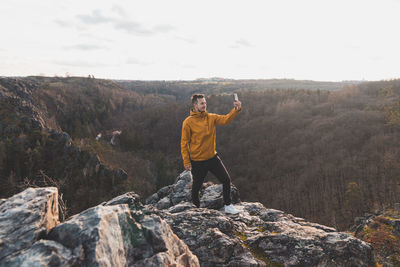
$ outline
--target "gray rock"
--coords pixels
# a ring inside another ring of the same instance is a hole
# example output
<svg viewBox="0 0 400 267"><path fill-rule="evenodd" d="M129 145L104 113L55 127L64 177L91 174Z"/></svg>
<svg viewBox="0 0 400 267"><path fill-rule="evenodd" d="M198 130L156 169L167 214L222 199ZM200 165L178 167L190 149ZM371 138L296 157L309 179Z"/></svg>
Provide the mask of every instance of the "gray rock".
<svg viewBox="0 0 400 267"><path fill-rule="evenodd" d="M139 195L138 195L133 192L128 192L124 194L116 197L104 203L104 205L108 205L109 206L111 205L128 204L128 205L132 210L136 210L144 208L142 207L144 206L140 203L140 199Z"/></svg>
<svg viewBox="0 0 400 267"><path fill-rule="evenodd" d="M13 196L1 203L0 208L0 263L6 257L14 253L32 246L37 240L46 235L47 232L59 223L58 204L58 192L56 187L49 187L47 188L29 188L20 193Z"/></svg>
<svg viewBox="0 0 400 267"><path fill-rule="evenodd" d="M71 250L77 250L81 249L84 258L78 261L79 264L87 266L97 265L112 266L157 266L159 261L170 264L178 264L183 263L195 266L198 261L188 248L172 231L167 223L156 215L146 215L140 210L141 206L137 203L136 194L125 194L106 203L87 210L73 217L69 220L55 227L50 233L48 238L62 244Z"/></svg>
<svg viewBox="0 0 400 267"><path fill-rule="evenodd" d="M79 255L73 255L70 250L58 243L53 241L47 240L40 240L35 243L29 248L21 251L6 258L0 262L0 266L19 266L23 267L40 266L72 266L76 265L76 259L79 258Z"/></svg>
<svg viewBox="0 0 400 267"><path fill-rule="evenodd" d="M55 139L61 145L65 147L70 147L72 144L72 140L68 133L64 132L60 132L54 129L50 129L52 130L49 130L49 135L50 133L51 138Z"/></svg>
<svg viewBox="0 0 400 267"><path fill-rule="evenodd" d="M153 194L145 200L145 202L146 204L157 203L158 200L159 202L160 197L159 197L157 192Z"/></svg>
<svg viewBox="0 0 400 267"><path fill-rule="evenodd" d="M166 209L172 206L171 201L169 197L165 197L163 198L156 203L156 207L159 209Z"/></svg>
<svg viewBox="0 0 400 267"><path fill-rule="evenodd" d="M200 208L188 208L187 204L182 203L179 211L170 208L164 211L158 211L158 214L168 222L175 233L188 245L191 250L199 258L201 266L268 266L275 264L286 266L375 266L372 247L368 244L348 234L338 232L333 228L309 222L278 210L268 209L259 203L249 203L243 202L234 206L242 212L235 215L228 215L222 211Z"/></svg>
<svg viewBox="0 0 400 267"><path fill-rule="evenodd" d="M82 159L83 163L86 161L84 168L82 170L82 174L86 177L90 178L94 178L100 181L106 181L113 186L121 183L127 179L128 175L123 169L114 170L105 165L101 163L99 156L96 153L90 156L88 155L81 155L80 157L90 157L87 159ZM72 147L68 147L64 150L70 153L74 148ZM78 151L75 157L78 157L80 152ZM85 154L85 151L80 153Z"/></svg>
<svg viewBox="0 0 400 267"><path fill-rule="evenodd" d="M223 195L223 188L222 184L219 184L215 185L211 183L207 183L200 200L200 207L204 207L212 209L219 209L223 207L224 206ZM232 203L236 203L240 202L239 195L237 188L233 185L231 185L231 191Z"/></svg>
<svg viewBox="0 0 400 267"><path fill-rule="evenodd" d="M184 211L189 209L196 208L196 206L192 203L186 202L182 202L178 204L167 209L166 211L168 211L170 213L175 213Z"/></svg>
<svg viewBox="0 0 400 267"><path fill-rule="evenodd" d="M189 247L194 254L199 258L201 266L265 266L264 262L252 256L249 250L242 244L241 239L235 236L235 221L227 216L223 213L212 209L194 208L180 212L172 213L160 211L160 216L164 217L174 231Z"/></svg>
<svg viewBox="0 0 400 267"><path fill-rule="evenodd" d="M136 232L134 228L140 228L131 216L129 207L126 203L121 205L103 206L97 206L72 217L68 220L54 228L50 233L48 238L57 242L72 250L80 249L85 257L78 263L88 266L94 265L115 266L123 266L127 264L127 254L133 250L132 245L124 242L123 238L130 239L130 232ZM113 255L111 258L109 255Z"/></svg>
<svg viewBox="0 0 400 267"><path fill-rule="evenodd" d="M356 217L354 220L354 226L353 224L350 228L350 231L354 232L355 236L357 236L364 228L367 225L375 218L377 217L376 215L367 213L363 215L365 216L360 217Z"/></svg>
<svg viewBox="0 0 400 267"><path fill-rule="evenodd" d="M192 175L190 171L183 171L177 178L174 184L168 186L161 189L156 193L152 195L146 199L146 204L155 206L159 209L167 209L174 206L184 202L191 202ZM222 185L220 184L215 185L211 182L203 183L203 188L200 192L200 207L215 209L219 209L223 207L224 203L222 193ZM240 202L239 194L237 188L233 185L231 185L231 191L232 203L236 203Z"/></svg>
<svg viewBox="0 0 400 267"><path fill-rule="evenodd" d="M141 266L145 267L150 266L200 266L197 257L193 255L185 243L174 234L168 224L158 216L153 215L151 216L146 216L142 221L143 230L148 239L150 239L153 246L154 255L137 262L135 262L135 266Z"/></svg>

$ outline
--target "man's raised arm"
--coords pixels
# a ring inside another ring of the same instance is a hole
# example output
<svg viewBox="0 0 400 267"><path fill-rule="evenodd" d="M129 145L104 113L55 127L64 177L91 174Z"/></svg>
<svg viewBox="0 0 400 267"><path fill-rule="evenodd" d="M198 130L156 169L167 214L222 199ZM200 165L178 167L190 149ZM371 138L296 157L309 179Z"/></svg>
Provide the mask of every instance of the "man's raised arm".
<svg viewBox="0 0 400 267"><path fill-rule="evenodd" d="M234 108L228 114L224 115L213 114L211 115L215 117L215 121L217 125L226 125L233 121L233 120L241 110L241 102L239 101L235 101L234 104Z"/></svg>

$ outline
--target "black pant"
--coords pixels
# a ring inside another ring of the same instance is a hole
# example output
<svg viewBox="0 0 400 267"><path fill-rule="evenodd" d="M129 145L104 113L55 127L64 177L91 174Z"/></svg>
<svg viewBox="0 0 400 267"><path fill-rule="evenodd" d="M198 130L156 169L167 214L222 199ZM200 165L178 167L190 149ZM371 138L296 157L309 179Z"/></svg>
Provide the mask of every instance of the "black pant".
<svg viewBox="0 0 400 267"><path fill-rule="evenodd" d="M230 177L223 163L218 154L212 158L204 161L191 161L192 167L193 184L192 185L192 200L194 204L198 207L200 206L199 193L200 190L208 171L214 174L217 178L223 185L223 197L225 205L230 205L231 203L230 191L231 187L230 185L231 181Z"/></svg>

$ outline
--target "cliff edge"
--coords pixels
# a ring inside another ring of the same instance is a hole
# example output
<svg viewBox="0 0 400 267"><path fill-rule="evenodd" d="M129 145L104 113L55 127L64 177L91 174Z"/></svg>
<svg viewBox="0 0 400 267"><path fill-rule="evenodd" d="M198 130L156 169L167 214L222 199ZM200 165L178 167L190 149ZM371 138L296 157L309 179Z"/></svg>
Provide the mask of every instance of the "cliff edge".
<svg viewBox="0 0 400 267"><path fill-rule="evenodd" d="M203 185L200 209L189 202L192 179L191 172L185 171L177 177L175 183L163 188L146 200L146 205L141 203L137 194L130 192L79 213L60 223L58 219L57 188L30 188L7 199L0 200L0 266L89 266L93 265L104 266L375 266L372 247L367 243L358 239L347 233L338 232L332 228L309 222L278 210L268 209L259 203L241 202L236 187L232 190L234 206L242 212L234 215L223 213L222 186L209 183Z"/></svg>

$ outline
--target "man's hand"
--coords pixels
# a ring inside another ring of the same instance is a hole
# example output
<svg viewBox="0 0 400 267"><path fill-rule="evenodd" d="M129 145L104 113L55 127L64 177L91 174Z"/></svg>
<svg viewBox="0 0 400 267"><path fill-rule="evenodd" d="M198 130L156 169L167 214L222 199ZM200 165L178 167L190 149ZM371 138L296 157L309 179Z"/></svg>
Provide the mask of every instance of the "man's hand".
<svg viewBox="0 0 400 267"><path fill-rule="evenodd" d="M239 101L234 101L233 103L236 110L239 111L241 110L241 102Z"/></svg>
<svg viewBox="0 0 400 267"><path fill-rule="evenodd" d="M191 171L190 170L192 169L192 165L190 164L184 166L185 170Z"/></svg>

